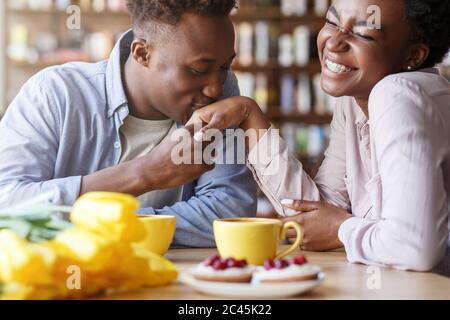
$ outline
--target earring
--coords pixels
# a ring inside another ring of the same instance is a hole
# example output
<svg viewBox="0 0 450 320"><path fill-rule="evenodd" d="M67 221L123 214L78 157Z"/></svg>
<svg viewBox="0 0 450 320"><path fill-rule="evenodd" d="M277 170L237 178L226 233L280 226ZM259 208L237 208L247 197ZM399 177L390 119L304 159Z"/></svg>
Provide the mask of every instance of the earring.
<svg viewBox="0 0 450 320"><path fill-rule="evenodd" d="M408 66L407 69L409 71L411 71L413 69L412 66Z"/></svg>

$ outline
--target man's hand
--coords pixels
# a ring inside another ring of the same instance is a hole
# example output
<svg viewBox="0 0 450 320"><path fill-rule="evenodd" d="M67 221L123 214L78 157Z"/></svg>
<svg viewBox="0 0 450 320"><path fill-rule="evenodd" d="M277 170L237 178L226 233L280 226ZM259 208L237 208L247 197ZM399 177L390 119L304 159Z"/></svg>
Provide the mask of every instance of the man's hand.
<svg viewBox="0 0 450 320"><path fill-rule="evenodd" d="M340 208L327 203L296 200L291 204L284 204L284 206L300 213L291 217L282 218L282 222L295 221L302 226L304 233L304 237L301 249L309 251L326 251L340 248L343 246L338 237L338 231L341 224L353 215ZM295 231L289 230L286 237L292 242L295 238Z"/></svg>
<svg viewBox="0 0 450 320"><path fill-rule="evenodd" d="M135 196L139 196L151 191L172 188L191 182L206 172L213 169L214 165L208 165L203 162L203 149L207 143L196 142L193 138L193 127L187 127L185 128L176 130L173 134L166 137L150 154L121 164L115 167L108 168L83 177L82 180L80 195L93 191L105 191L127 193ZM187 161L181 164L180 158ZM173 152L177 150L183 150L183 152ZM177 136L180 139L172 139ZM195 154L200 157L194 158Z"/></svg>
<svg viewBox="0 0 450 320"><path fill-rule="evenodd" d="M205 164L203 157L203 149L209 143L195 141L193 137L193 126L188 126L182 129L179 129L170 136L168 136L143 160L143 170L146 170L145 174L151 190L156 190L172 188L191 182L206 172L212 170L215 166ZM187 150L187 154L183 153Z"/></svg>

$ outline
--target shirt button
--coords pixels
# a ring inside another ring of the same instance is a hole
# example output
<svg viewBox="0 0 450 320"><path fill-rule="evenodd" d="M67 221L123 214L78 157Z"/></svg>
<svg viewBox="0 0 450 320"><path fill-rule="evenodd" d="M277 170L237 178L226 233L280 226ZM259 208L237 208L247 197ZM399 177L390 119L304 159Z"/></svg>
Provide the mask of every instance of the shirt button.
<svg viewBox="0 0 450 320"><path fill-rule="evenodd" d="M122 146L121 145L120 142L115 142L114 145L115 148L118 149Z"/></svg>

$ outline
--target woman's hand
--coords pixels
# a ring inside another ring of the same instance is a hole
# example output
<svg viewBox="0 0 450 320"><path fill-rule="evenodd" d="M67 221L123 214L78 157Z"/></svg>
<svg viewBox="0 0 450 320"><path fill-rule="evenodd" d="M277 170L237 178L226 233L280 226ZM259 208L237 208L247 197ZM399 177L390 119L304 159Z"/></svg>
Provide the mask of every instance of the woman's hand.
<svg viewBox="0 0 450 320"><path fill-rule="evenodd" d="M343 247L338 237L338 231L341 224L353 216L345 210L327 203L296 200L283 200L282 202L285 207L299 212L299 214L291 217L282 218L282 222L295 221L302 226L304 233L304 238L300 249L310 251L324 251L336 249ZM295 231L290 229L286 237L292 242L295 238Z"/></svg>
<svg viewBox="0 0 450 320"><path fill-rule="evenodd" d="M270 123L266 118L261 110L255 101L246 97L238 96L222 100L197 110L193 114L191 118L186 125L190 125L196 123L204 123L206 124L202 131L205 131L209 129L215 129L222 130L236 126L238 126L245 130L253 128L254 129L267 129L270 127Z"/></svg>
<svg viewBox="0 0 450 320"><path fill-rule="evenodd" d="M234 97L225 99L209 105L195 111L186 125L191 125L195 123L202 123L207 124L201 129L204 131L211 129L216 129L221 130L232 127L241 125L246 120L250 114L251 110L256 103L251 99L243 97Z"/></svg>
<svg viewBox="0 0 450 320"><path fill-rule="evenodd" d="M207 124L195 134L194 138L198 141L202 140L205 132L209 129L215 129L222 130L238 126L246 132L249 130L255 130L256 135L256 139L249 139L246 141L248 150L251 150L254 146L271 126L269 121L254 100L244 97L232 97L204 107L194 112L191 118L186 125L192 125L196 123Z"/></svg>

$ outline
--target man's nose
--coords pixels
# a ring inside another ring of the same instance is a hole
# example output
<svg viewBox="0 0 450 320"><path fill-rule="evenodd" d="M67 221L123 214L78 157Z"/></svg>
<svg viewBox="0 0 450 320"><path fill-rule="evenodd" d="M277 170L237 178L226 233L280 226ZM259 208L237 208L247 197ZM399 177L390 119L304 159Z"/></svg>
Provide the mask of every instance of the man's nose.
<svg viewBox="0 0 450 320"><path fill-rule="evenodd" d="M226 80L226 76L225 78L222 74L216 74L218 75L213 75L209 80L208 78L208 82L206 85L203 90L203 94L207 97L213 100L218 100L223 94L223 87Z"/></svg>

